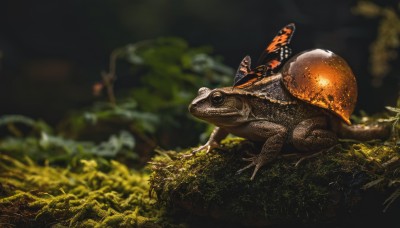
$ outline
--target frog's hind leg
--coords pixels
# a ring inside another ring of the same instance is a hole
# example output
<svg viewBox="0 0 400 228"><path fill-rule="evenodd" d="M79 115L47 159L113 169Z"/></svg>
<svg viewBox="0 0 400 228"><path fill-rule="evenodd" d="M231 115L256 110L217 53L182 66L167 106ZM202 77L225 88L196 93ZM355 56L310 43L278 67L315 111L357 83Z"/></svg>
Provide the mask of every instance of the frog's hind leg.
<svg viewBox="0 0 400 228"><path fill-rule="evenodd" d="M319 151L329 148L338 143L336 134L332 131L328 130L327 123L327 119L321 115L320 117L316 117L304 120L297 125L293 131L292 136L292 142L294 147L299 150L304 152Z"/></svg>
<svg viewBox="0 0 400 228"><path fill-rule="evenodd" d="M303 161L307 159L315 157L321 154L321 153L337 144L337 138L336 134L332 131L328 130L327 125L327 119L324 117L316 117L304 120L297 125L293 131L292 138L292 142L294 147L300 151L304 152L308 152L297 162L295 166L297 166Z"/></svg>

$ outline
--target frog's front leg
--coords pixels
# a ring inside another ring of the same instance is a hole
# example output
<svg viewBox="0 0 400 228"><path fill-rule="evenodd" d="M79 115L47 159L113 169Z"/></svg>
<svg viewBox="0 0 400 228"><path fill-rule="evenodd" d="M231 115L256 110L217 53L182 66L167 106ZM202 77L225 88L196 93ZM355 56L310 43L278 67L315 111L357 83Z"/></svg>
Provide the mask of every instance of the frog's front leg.
<svg viewBox="0 0 400 228"><path fill-rule="evenodd" d="M207 143L197 148L192 151L192 154L194 154L204 149L206 149L207 154L210 151L215 148L219 148L219 144L221 140L225 138L225 137L230 133L225 130L219 127L215 127Z"/></svg>
<svg viewBox="0 0 400 228"><path fill-rule="evenodd" d="M281 150L284 143L286 139L287 134L287 130L284 126L274 123L266 121L259 121L255 122L250 122L246 128L248 129L249 133L249 139L266 139L263 145L260 153L249 158L244 158L242 159L251 163L243 168L237 171L238 174L251 167L255 166L251 179L253 180L259 169L264 165L269 162L273 161L277 156Z"/></svg>

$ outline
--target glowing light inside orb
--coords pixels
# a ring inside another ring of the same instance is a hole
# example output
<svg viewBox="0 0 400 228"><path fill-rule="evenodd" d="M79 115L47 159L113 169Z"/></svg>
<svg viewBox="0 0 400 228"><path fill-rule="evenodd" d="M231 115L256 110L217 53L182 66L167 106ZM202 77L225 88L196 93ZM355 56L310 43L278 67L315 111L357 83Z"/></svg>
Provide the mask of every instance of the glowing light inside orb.
<svg viewBox="0 0 400 228"><path fill-rule="evenodd" d="M318 84L322 87L324 87L330 84L330 81L328 79L321 77L319 77L318 82Z"/></svg>

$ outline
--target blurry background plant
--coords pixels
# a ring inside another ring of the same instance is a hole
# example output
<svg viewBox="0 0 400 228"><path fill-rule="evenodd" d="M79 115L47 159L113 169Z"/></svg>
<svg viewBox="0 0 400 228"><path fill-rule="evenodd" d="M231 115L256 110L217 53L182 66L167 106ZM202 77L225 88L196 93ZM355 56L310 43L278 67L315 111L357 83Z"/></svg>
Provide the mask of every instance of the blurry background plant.
<svg viewBox="0 0 400 228"><path fill-rule="evenodd" d="M400 47L400 3L397 1L397 6L393 4L386 4L382 5L377 2L362 0L353 8L353 13L369 18L377 18L379 21L376 38L370 46L370 70L373 77L372 84L375 86L381 86L383 78L393 71L398 75L400 74L398 67L393 69L390 64L399 57Z"/></svg>
<svg viewBox="0 0 400 228"><path fill-rule="evenodd" d="M138 164L138 154L133 151L135 144L135 140L129 132L123 131L112 135L106 140L102 142L96 143L88 141L79 141L65 138L61 136L56 136L53 129L48 125L42 121L29 118L24 116L16 115L6 115L0 117L0 128L5 127L9 130L11 134L0 141L0 152L24 161L26 157L29 157L39 164L47 164L63 166L67 166L71 168L77 167L80 163L80 159L96 159L102 168L107 168L109 164L108 160L111 159Z"/></svg>
<svg viewBox="0 0 400 228"><path fill-rule="evenodd" d="M183 40L178 38L161 38L128 45L114 50L110 57L109 72L102 72L102 81L94 83L93 90L95 96L107 95L109 101L95 103L92 107L76 113L62 122L59 129L63 136L70 138L90 140L102 140L109 135L124 130L131 132L137 140L136 150L143 161L147 161L156 145L166 148L187 147L196 144L199 140L198 135L205 131L205 124L200 124L194 120L187 111L187 106L196 95L199 86L217 87L230 84L232 80L233 70L220 62L218 58L211 56L211 49L207 47L197 48L189 48L187 43ZM118 67L120 62L129 64L132 74L125 78L119 77L117 81ZM122 83L118 90L114 91L114 83Z"/></svg>

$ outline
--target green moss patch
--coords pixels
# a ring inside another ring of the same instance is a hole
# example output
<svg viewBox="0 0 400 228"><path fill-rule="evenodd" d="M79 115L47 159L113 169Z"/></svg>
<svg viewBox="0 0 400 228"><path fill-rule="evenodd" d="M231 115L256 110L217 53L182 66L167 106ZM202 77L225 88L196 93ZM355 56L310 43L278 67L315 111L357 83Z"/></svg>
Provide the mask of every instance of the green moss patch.
<svg viewBox="0 0 400 228"><path fill-rule="evenodd" d="M0 209L1 213L0 220L0 227L61 227L65 226L72 227L112 227L157 226L156 221L162 211L154 206L155 200L149 197L148 174L131 171L125 165L111 160L109 169L105 171L100 170L95 160L81 160L82 164L78 170L72 171L66 168L57 168L46 165L42 166L36 164L28 158L22 162L5 155L0 155Z"/></svg>
<svg viewBox="0 0 400 228"><path fill-rule="evenodd" d="M381 213L388 205L388 201L383 205L385 200L395 189L394 183L399 180L399 147L392 145L385 145L379 142L364 143L344 142L340 145L320 155L303 161L296 167L299 156L290 159L281 157L261 169L254 180L250 180L252 169L237 176L236 171L248 164L241 159L249 153L256 153L260 150L249 142L236 139L224 140L222 149L217 149L209 153L200 152L193 156L187 157L181 156L190 152L177 153L172 151L161 153L153 159L152 163L154 172L150 180L152 189L156 192L159 202L177 214L183 211L188 211L192 214L222 221L236 222L236 224L261 226L275 224L309 224L332 223L352 214L364 210L363 206L365 202L373 209L370 213Z"/></svg>

